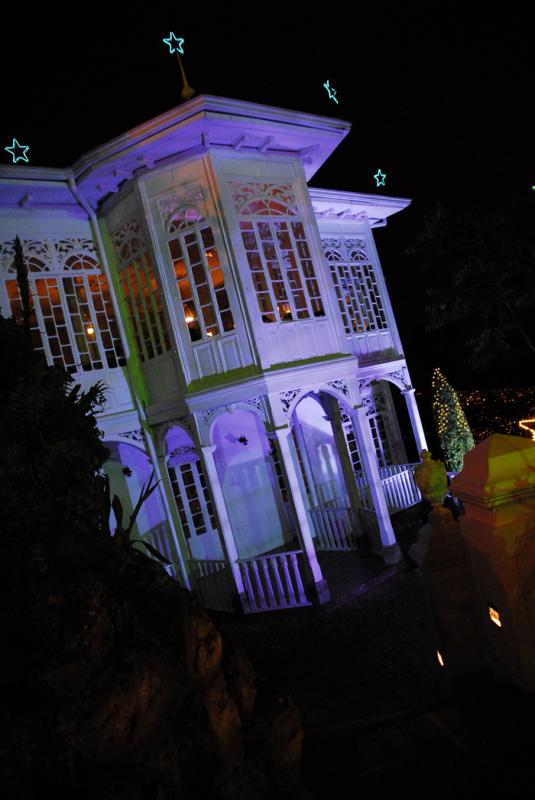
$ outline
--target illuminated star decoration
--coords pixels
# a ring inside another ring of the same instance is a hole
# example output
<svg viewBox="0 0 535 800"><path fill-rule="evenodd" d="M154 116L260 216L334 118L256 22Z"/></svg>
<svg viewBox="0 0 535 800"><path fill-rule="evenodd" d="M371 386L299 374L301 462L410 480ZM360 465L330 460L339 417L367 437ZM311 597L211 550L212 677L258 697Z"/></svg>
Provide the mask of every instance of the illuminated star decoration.
<svg viewBox="0 0 535 800"><path fill-rule="evenodd" d="M519 427L530 432L533 441L535 441L535 417L530 419L524 419L519 421Z"/></svg>
<svg viewBox="0 0 535 800"><path fill-rule="evenodd" d="M327 90L329 97L329 99L333 100L337 105L339 102L336 96L336 91L334 88L330 87L330 82L328 79L323 85L326 90Z"/></svg>
<svg viewBox="0 0 535 800"><path fill-rule="evenodd" d="M14 164L22 160L29 164L29 160L27 156L27 151L29 150L29 146L20 145L14 137L11 147L5 147L4 149L9 152L12 156Z"/></svg>
<svg viewBox="0 0 535 800"><path fill-rule="evenodd" d="M184 38L177 38L173 32L170 32L168 39L163 38L163 42L169 46L170 54L177 53L184 54L183 46L184 42Z"/></svg>
<svg viewBox="0 0 535 800"><path fill-rule="evenodd" d="M377 173L373 176L376 181L376 183L377 187L381 186L385 186L386 173L382 173L381 169L378 169Z"/></svg>

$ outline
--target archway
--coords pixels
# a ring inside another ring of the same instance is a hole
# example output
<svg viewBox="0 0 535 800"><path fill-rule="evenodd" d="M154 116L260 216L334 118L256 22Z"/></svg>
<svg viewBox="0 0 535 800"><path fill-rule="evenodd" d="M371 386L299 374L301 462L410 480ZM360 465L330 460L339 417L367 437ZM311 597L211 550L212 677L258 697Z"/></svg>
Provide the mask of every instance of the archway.
<svg viewBox="0 0 535 800"><path fill-rule="evenodd" d="M202 560L215 560L224 558L217 522L202 463L190 434L178 425L167 430L164 442L165 460L184 538L191 558Z"/></svg>
<svg viewBox="0 0 535 800"><path fill-rule="evenodd" d="M332 407L338 400L329 396L310 394L300 400L292 415L292 424L294 444L305 491L311 506L324 505L348 505L347 490L342 466L331 419Z"/></svg>
<svg viewBox="0 0 535 800"><path fill-rule="evenodd" d="M237 409L219 416L212 427L212 440L216 447L214 457L239 558L244 558L267 553L285 545L293 536L292 527L288 516L283 483L277 472L277 460L276 451L269 439L262 421L256 413L242 409Z"/></svg>
<svg viewBox="0 0 535 800"><path fill-rule="evenodd" d="M147 454L138 447L123 441L106 441L106 445L110 451L110 456L104 467L110 482L110 494L119 496L123 510L123 525L127 524L141 493L143 486L147 486L153 472L153 466ZM145 539L151 544L171 562L177 561L171 541L168 523L159 491L157 489L148 497L139 510L131 536L134 538ZM113 510L110 515L110 528L114 533L117 523Z"/></svg>

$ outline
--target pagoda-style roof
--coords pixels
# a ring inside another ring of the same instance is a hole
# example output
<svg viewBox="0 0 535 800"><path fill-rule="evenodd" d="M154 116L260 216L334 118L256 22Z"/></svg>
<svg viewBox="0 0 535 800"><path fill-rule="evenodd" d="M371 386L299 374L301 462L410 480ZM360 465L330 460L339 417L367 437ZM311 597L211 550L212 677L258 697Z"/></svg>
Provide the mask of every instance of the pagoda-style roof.
<svg viewBox="0 0 535 800"><path fill-rule="evenodd" d="M184 157L200 154L210 148L218 148L246 154L287 155L301 158L307 180L319 169L349 132L352 124L340 120L238 100L203 95L194 98L98 147L81 157L74 165L73 170L78 188L86 200L94 207L110 192L115 192L124 181L156 166L164 166Z"/></svg>

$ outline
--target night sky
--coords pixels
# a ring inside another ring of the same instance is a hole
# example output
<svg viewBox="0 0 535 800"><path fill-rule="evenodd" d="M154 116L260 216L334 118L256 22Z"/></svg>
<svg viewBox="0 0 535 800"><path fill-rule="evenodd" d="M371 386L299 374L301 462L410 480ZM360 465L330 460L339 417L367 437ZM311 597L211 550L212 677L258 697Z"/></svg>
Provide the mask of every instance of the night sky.
<svg viewBox="0 0 535 800"><path fill-rule="evenodd" d="M124 6L109 19L103 5L79 6L58 25L59 9L46 8L47 19L28 18L17 8L3 13L1 163L11 163L3 148L13 137L30 146L30 165L65 168L84 152L179 104L181 85L176 61L161 40L172 31L186 40L184 61L191 86L201 92L351 120L353 130L311 182L312 186L413 198L411 208L392 219L376 238L411 372L418 389L428 391L432 367L441 365L457 388L511 383L511 372L499 365L484 375L470 372L462 346L462 332L428 335L423 328L426 278L404 251L422 227L424 214L433 210L439 202L450 208L486 213L509 208L535 209L533 54L533 29L528 15L511 8L474 20L466 19L465 5L435 4L423 15L399 3L394 10L382 3L377 12L363 11L360 4L332 7L320 15L310 7L288 12L288 4L226 4L216 13L169 3L162 12L153 4ZM387 174L386 187L377 189L372 175L380 168ZM327 80L337 91L339 106L330 101L322 83ZM351 22L341 9L352 10ZM519 381L534 386L530 378Z"/></svg>

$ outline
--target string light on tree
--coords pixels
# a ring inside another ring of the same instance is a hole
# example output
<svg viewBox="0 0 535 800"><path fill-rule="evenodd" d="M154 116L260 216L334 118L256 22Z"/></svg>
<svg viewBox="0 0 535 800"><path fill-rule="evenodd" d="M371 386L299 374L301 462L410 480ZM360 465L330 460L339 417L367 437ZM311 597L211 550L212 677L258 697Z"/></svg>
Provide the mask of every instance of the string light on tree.
<svg viewBox="0 0 535 800"><path fill-rule="evenodd" d="M474 447L474 439L456 393L440 370L436 368L433 373L432 384L433 397L432 406L436 430L447 470L453 472L459 472L463 469L464 454Z"/></svg>

